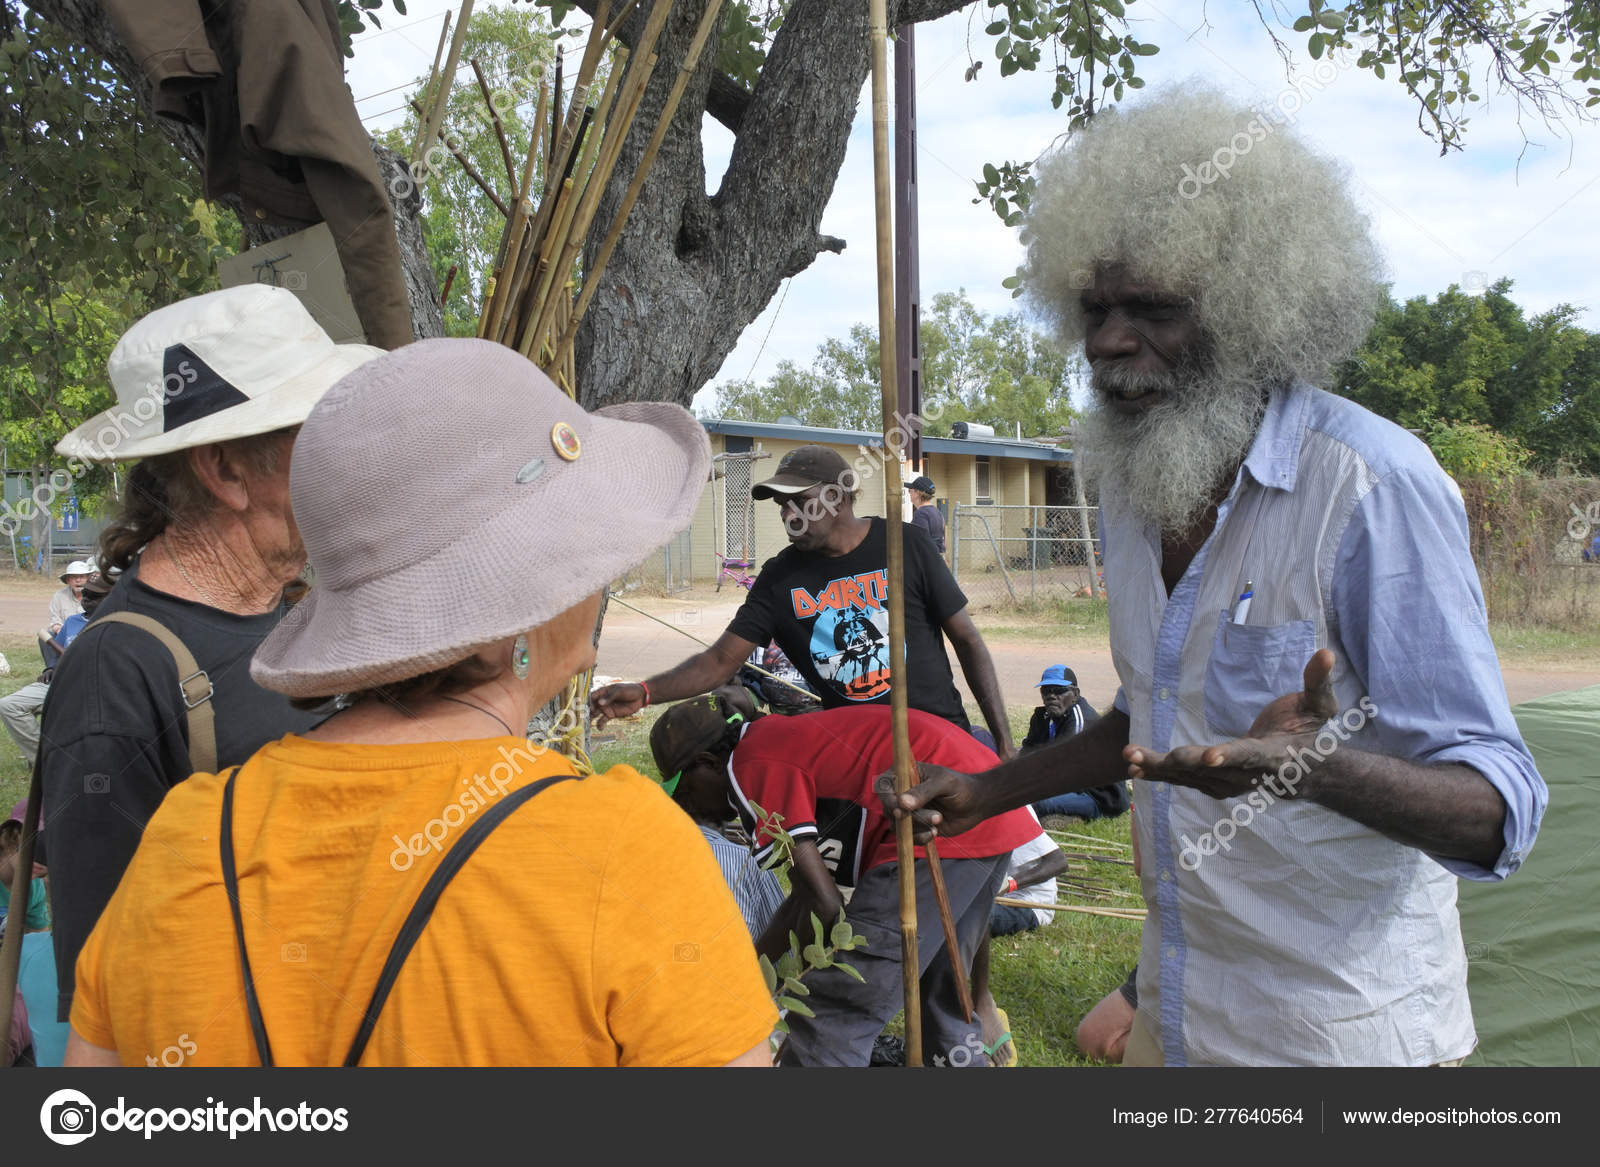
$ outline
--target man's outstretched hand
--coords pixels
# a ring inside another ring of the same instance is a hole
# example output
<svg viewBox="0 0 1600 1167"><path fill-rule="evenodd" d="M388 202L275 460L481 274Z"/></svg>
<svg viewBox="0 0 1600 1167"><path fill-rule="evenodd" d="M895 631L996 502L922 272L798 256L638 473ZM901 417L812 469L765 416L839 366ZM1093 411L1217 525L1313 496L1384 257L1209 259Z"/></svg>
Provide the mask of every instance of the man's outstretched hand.
<svg viewBox="0 0 1600 1167"><path fill-rule="evenodd" d="M1129 776L1191 787L1218 799L1244 795L1257 786L1263 774L1273 774L1290 759L1288 749L1310 747L1318 730L1339 711L1331 682L1335 654L1324 648L1314 653L1303 670L1304 690L1278 697L1261 710L1244 738L1207 746L1181 746L1163 755L1132 743L1123 749Z"/></svg>
<svg viewBox="0 0 1600 1167"><path fill-rule="evenodd" d="M609 720L629 717L644 707L647 695L644 686L634 683L614 683L595 690L589 697L589 712L595 728L600 730Z"/></svg>
<svg viewBox="0 0 1600 1167"><path fill-rule="evenodd" d="M884 773L876 780L875 787L887 815L897 820L907 814L912 814L914 841L923 845L935 836L949 837L970 830L986 817L981 805L980 785L974 776L928 763L918 763L919 783L903 795L895 794L893 772Z"/></svg>

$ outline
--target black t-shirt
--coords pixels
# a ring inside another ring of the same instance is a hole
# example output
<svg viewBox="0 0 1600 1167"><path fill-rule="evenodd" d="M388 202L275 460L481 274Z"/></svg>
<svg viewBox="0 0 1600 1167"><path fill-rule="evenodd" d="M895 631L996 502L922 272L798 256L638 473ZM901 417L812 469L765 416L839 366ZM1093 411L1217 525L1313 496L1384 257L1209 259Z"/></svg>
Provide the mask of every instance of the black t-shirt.
<svg viewBox="0 0 1600 1167"><path fill-rule="evenodd" d="M889 703L889 681L886 526L883 518L873 518L866 538L852 551L836 558L789 547L767 561L727 631L758 645L775 639L793 664L802 672L828 709L863 703ZM954 684L941 626L968 602L922 530L903 523L906 568L905 593L909 706L944 718L966 729L971 727Z"/></svg>
<svg viewBox="0 0 1600 1167"><path fill-rule="evenodd" d="M177 635L212 681L219 768L241 764L265 743L312 728L325 714L294 710L286 696L259 688L248 674L253 651L289 609L252 616L233 615L151 589L138 580L136 566L124 573L57 667L43 712L40 751L61 1021L69 1020L76 958L138 846L143 829L170 788L192 774L186 717L176 664L166 648L145 631L121 624L100 625L99 616L128 610L153 617Z"/></svg>
<svg viewBox="0 0 1600 1167"><path fill-rule="evenodd" d="M932 503L914 508L911 522L923 528L939 553L943 555L946 549L945 538L945 522L942 513Z"/></svg>

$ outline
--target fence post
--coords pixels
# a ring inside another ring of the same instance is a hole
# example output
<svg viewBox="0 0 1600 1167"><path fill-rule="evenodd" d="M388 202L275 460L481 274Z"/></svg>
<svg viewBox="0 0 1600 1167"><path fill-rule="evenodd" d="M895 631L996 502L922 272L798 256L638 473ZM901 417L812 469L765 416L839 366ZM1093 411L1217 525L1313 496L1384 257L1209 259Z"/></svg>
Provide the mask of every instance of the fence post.
<svg viewBox="0 0 1600 1167"><path fill-rule="evenodd" d="M959 564L961 503L957 501L953 503L951 523L951 572L953 577L959 578Z"/></svg>
<svg viewBox="0 0 1600 1167"><path fill-rule="evenodd" d="M1089 588L1092 599L1100 599L1094 534L1089 514L1076 451L1074 450L1073 478L1082 531L1085 538L1086 558L1089 576Z"/></svg>

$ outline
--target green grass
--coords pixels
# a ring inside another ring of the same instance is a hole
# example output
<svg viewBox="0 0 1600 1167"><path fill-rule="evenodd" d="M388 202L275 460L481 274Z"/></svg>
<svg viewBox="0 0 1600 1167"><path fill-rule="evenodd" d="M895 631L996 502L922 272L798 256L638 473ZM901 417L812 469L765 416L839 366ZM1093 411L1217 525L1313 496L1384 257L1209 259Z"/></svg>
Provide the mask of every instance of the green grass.
<svg viewBox="0 0 1600 1167"><path fill-rule="evenodd" d="M1590 627L1577 631L1538 625L1525 625L1491 622L1490 633L1500 660L1503 665L1522 666L1555 663L1574 665L1584 664L1592 668L1600 668L1600 627Z"/></svg>
<svg viewBox="0 0 1600 1167"><path fill-rule="evenodd" d="M1106 599L1074 598L1065 597L1013 606L986 608L976 614L975 619L986 638L1038 641L1042 634L1047 634L1052 644L1065 648L1082 647L1106 647L1109 642L1109 624Z"/></svg>
<svg viewBox="0 0 1600 1167"><path fill-rule="evenodd" d="M0 647L11 667L11 676L0 678L0 696L8 695L35 680L43 666L36 640L31 636L0 634ZM13 805L27 795L32 770L24 759L16 742L4 728L0 726L0 812L8 812Z"/></svg>
<svg viewBox="0 0 1600 1167"><path fill-rule="evenodd" d="M1035 931L994 940L991 957L991 989L999 1006L1007 1012L1023 1066L1094 1065L1077 1048L1074 1035L1078 1022L1105 994L1117 988L1139 956L1140 922L1059 911L1054 923ZM615 740L595 742L591 754L597 769L624 763L657 778L648 747L648 731L661 710L653 707L634 720L612 723L598 736ZM1138 884L1130 867L1076 859L1086 870L1069 870L1068 876L1138 896ZM1067 824L1067 831L1127 845L1130 820L1126 815L1110 820ZM1012 706L1008 711L1016 741L1025 734L1032 706ZM1142 906L1142 899L1121 896L1093 903ZM1089 904L1084 897L1063 895L1058 898ZM1069 853L1073 852L1073 840L1061 840Z"/></svg>

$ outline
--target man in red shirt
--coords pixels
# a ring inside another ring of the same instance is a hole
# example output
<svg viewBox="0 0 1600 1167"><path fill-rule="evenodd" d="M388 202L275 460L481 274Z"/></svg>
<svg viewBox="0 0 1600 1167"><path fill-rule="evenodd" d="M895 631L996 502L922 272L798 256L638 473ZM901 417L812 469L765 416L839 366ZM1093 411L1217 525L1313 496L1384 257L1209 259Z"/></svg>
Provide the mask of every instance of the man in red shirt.
<svg viewBox="0 0 1600 1167"><path fill-rule="evenodd" d="M874 1039L902 1005L898 875L893 828L873 787L876 777L893 766L889 708L881 706L844 707L792 717L746 718L715 693L668 709L651 730L651 749L669 793L697 813L739 814L758 860L770 858L776 844L773 825L792 838L791 893L755 945L773 961L788 949L788 932L809 937L812 912L829 928L845 904L840 888L853 888L845 917L866 943L845 958L863 976L860 981L832 967L806 974L812 1019L791 1012L783 1065L868 1066ZM959 1066L985 1065L977 1023L962 1016L957 977L968 977L974 951L986 935L993 898L1005 878L1011 850L1041 834L1035 819L1019 809L987 820L965 834L940 839L939 848L960 949L958 963L947 952L926 863L917 865L918 933L924 1051L928 1061ZM909 711L912 752L918 761L993 767L995 754L949 721L917 710Z"/></svg>

